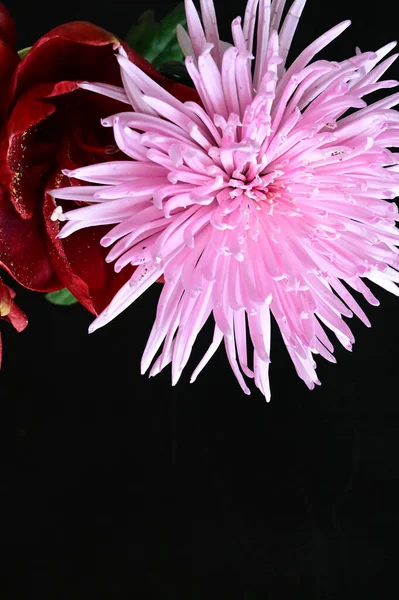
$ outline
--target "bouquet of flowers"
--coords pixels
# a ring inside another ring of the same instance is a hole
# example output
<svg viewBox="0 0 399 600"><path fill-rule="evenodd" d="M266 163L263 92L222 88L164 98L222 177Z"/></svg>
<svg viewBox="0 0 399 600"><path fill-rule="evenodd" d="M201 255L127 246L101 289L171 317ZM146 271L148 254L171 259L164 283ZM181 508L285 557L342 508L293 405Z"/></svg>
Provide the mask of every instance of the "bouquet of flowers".
<svg viewBox="0 0 399 600"><path fill-rule="evenodd" d="M399 161L393 149L399 146L399 93L387 94L367 105L368 94L398 86L397 80L381 79L395 59L393 42L375 51L359 51L341 62L317 59L317 54L351 25L346 20L326 32L294 58L288 54L306 0L248 0L243 18L233 19L230 41L220 40L214 1L201 0L201 12L188 0L157 24L151 12L143 14L125 42L89 22L66 23L44 35L30 48L16 52L14 24L4 5L0 3L0 125L0 264L17 283L59 304L80 303L95 316L90 333L114 319L151 286L159 285L160 295L155 321L140 366L153 377L171 363L172 385L177 384L198 335L209 318L214 321L214 333L208 350L191 377L192 383L222 343L232 369L244 393L250 394L245 377L251 379L269 401L269 377L271 316L275 321L299 377L312 389L318 382L314 354L335 363L329 332L349 351L355 339L343 317L357 316L367 327L371 324L355 297L359 293L373 306L379 302L365 282L370 281L399 296L398 209L393 201L399 193ZM0 316L22 332L28 319L17 306L12 288L0 279Z"/></svg>

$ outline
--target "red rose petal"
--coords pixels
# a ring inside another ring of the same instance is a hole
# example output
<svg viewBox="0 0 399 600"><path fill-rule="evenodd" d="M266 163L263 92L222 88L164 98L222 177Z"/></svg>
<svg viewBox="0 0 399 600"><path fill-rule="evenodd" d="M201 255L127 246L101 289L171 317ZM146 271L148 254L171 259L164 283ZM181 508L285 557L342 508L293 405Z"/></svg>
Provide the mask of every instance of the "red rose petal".
<svg viewBox="0 0 399 600"><path fill-rule="evenodd" d="M44 207L44 215L49 241L48 250L57 273L64 286L68 288L81 304L94 314L98 314L108 305L115 294L129 278L133 272L133 268L126 268L120 274L115 273L113 266L105 262L106 250L100 244L100 240L109 229L108 227L88 228L75 233L66 239L57 238L60 228L60 223L50 220L56 206L53 198L47 194ZM54 179L58 182L58 187L68 185L69 179L60 175Z"/></svg>
<svg viewBox="0 0 399 600"><path fill-rule="evenodd" d="M21 218L17 213L9 200L7 191L0 184L0 265L4 268L23 286L36 291L53 291L62 288L50 263L45 245L45 234L43 230L42 217L26 220Z"/></svg>
<svg viewBox="0 0 399 600"><path fill-rule="evenodd" d="M50 140L46 140L46 136L43 130L43 122L55 113L56 107L47 98L66 93L78 89L76 83L70 82L61 82L55 85L48 83L36 85L30 89L20 98L11 114L7 124L7 137L0 146L0 160L2 164L0 171L0 180L10 191L10 198L17 212L24 218L31 218L34 212L37 200L38 184L44 181L49 169L48 162L49 153L55 150ZM53 126L49 122L48 127Z"/></svg>
<svg viewBox="0 0 399 600"><path fill-rule="evenodd" d="M163 76L146 60L122 41L109 32L88 22L72 22L53 29L37 41L18 67L14 84L16 93L20 93L29 86L39 81L58 81L62 80L79 81L102 81L116 85L121 85L119 66L115 57L115 53L118 46L122 45L130 59L148 75L182 101L189 100L199 101L199 97L195 89L178 83Z"/></svg>
<svg viewBox="0 0 399 600"><path fill-rule="evenodd" d="M114 35L90 23L82 22L76 22L66 24L56 28L40 38L21 62L17 69L15 81L16 93L19 94L33 84L46 81L61 81L65 80L74 81L90 80L95 81L99 80L114 84L120 84L119 68L115 58L113 46L121 44Z"/></svg>

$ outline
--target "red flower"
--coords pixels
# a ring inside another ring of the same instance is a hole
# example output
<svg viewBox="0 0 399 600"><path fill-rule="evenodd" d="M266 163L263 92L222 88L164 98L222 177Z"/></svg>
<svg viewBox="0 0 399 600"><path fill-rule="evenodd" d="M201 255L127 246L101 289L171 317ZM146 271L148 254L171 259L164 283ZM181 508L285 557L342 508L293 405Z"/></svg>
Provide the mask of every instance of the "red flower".
<svg viewBox="0 0 399 600"><path fill-rule="evenodd" d="M125 105L79 88L78 82L86 80L121 85L119 69L114 49L122 43L110 33L87 22L68 23L51 31L36 42L25 58L20 61L14 48L15 33L12 21L2 4L0 4L0 80L2 92L0 107L0 264L23 286L36 291L51 291L66 287L90 312L97 313L103 309L130 274L128 268L118 275L104 259L106 251L98 243L105 231L98 228L84 230L65 240L58 240L59 224L51 219L55 206L53 199L46 194L46 189L68 184L68 179L62 175L61 170L124 157L113 144L112 133L101 126L100 119L125 109ZM124 45L130 59L149 75L182 101L198 99L195 90L164 78L139 55Z"/></svg>
<svg viewBox="0 0 399 600"><path fill-rule="evenodd" d="M15 297L15 292L4 283L0 277L0 318L5 320L12 324L18 332L22 331L26 326L28 321L26 316L21 309L19 309L12 299ZM0 333L0 368L2 361L2 349L1 330ZM1 29L1 20L0 22L0 31Z"/></svg>

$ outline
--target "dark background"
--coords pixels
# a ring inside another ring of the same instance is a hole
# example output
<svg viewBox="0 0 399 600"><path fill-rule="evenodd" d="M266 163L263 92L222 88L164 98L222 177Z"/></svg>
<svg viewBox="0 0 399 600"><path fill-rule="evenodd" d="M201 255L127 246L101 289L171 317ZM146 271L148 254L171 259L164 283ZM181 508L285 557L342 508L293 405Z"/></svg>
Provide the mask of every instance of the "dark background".
<svg viewBox="0 0 399 600"><path fill-rule="evenodd" d="M139 375L139 360L154 317L159 287L155 286L126 313L91 337L86 334L91 318L81 307L54 307L39 296L16 287L19 303L29 315L29 328L19 335L3 322L4 362L0 377L2 418L8 435L11 429L10 409L16 408L18 471L12 458L2 461L4 493L18 509L12 524L12 538L2 538L9 552L10 542L18 551L19 576L10 580L9 597L26 598L139 600L168 598L313 599L342 599L354 594L387 598L388 578L397 567L399 449L398 366L398 299L383 291L374 289L383 306L366 308L373 325L371 331L355 320L350 324L357 340L352 355L335 343L338 366L319 361L320 388L310 393L297 377L278 334L274 329L271 372L272 400L268 405L256 389L249 398L243 395L231 372L222 349L192 387L188 376L208 344L211 328L202 336L178 386L172 389L168 369L152 380ZM296 52L337 22L351 17L354 25L323 54L335 60L352 55L356 45L371 51L396 37L397 22L390 13L393 2L381 0L370 11L363 2L336 0L332 3L309 0L294 46ZM136 17L150 6L148 2L71 0L63 2L12 0L6 3L17 22L19 47L26 47L51 28L67 21L89 19L123 37ZM229 21L244 11L241 1L217 2L226 38ZM173 1L151 3L160 17L173 7ZM391 78L399 75L397 66L390 70Z"/></svg>

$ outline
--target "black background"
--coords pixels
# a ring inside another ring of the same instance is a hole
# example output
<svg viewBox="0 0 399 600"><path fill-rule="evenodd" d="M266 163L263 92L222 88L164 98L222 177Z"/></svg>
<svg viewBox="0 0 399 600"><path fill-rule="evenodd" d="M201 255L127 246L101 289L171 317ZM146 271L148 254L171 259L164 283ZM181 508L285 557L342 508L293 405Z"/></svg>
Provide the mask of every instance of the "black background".
<svg viewBox="0 0 399 600"><path fill-rule="evenodd" d="M159 287L155 286L126 313L91 337L86 332L92 317L80 307L61 308L48 304L44 298L16 287L19 303L29 315L29 328L19 335L3 322L4 362L0 379L3 420L8 434L12 427L8 409L16 407L18 468L15 480L14 459L2 461L4 493L18 508L10 537L2 540L17 547L19 575L11 580L10 597L25 598L141 600L166 598L315 599L343 599L354 593L387 598L388 574L394 574L397 562L399 450L398 365L398 299L373 287L382 307L365 307L374 327L369 330L354 319L351 325L357 341L351 354L336 345L337 366L319 361L320 388L310 393L296 375L277 332L273 331L270 405L255 388L251 397L244 396L232 374L222 349L192 386L188 376L208 344L211 328L206 328L177 387L171 388L169 370L150 380L139 375L139 361L154 316ZM398 21L389 13L394 3L382 0L370 11L363 2L336 0L332 3L309 0L293 47L296 52L338 21L351 18L354 25L322 55L339 60L352 54L356 45L371 51L396 37ZM71 0L59 2L12 0L6 3L17 22L19 47L26 47L51 28L66 21L88 19L123 37L133 20L149 6L147 2ZM218 1L218 11L226 40L229 22L244 10L240 1ZM175 3L156 0L152 5L162 17ZM397 66L389 74L398 77Z"/></svg>

